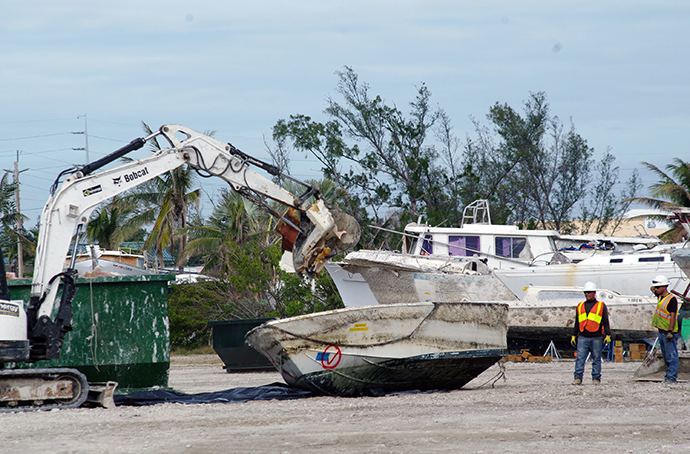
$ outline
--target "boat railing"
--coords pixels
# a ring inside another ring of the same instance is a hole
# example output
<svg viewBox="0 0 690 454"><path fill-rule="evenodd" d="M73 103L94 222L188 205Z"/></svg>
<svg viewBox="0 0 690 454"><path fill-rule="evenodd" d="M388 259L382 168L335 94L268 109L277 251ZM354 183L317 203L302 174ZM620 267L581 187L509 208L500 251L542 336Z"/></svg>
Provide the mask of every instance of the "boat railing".
<svg viewBox="0 0 690 454"><path fill-rule="evenodd" d="M463 215L461 223L461 227L467 224L484 224L491 225L489 202L487 199L478 199L465 207L463 211Z"/></svg>

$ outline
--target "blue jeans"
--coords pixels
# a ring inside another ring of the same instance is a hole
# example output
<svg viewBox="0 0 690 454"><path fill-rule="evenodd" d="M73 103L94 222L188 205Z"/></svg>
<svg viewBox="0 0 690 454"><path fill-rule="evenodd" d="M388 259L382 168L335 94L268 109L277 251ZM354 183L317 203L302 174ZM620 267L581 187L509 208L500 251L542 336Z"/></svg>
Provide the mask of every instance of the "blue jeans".
<svg viewBox="0 0 690 454"><path fill-rule="evenodd" d="M592 380L601 380L601 356L603 344L603 337L588 337L578 336L577 343L577 352L574 376L574 378L582 380L584 372L585 364L588 354L591 353L592 361Z"/></svg>
<svg viewBox="0 0 690 454"><path fill-rule="evenodd" d="M677 348L677 341L679 337L679 333L673 333L673 340L667 340L666 337L667 331L658 331L658 338L661 350L667 369L664 381L667 382L671 382L675 383L677 379L679 363Z"/></svg>

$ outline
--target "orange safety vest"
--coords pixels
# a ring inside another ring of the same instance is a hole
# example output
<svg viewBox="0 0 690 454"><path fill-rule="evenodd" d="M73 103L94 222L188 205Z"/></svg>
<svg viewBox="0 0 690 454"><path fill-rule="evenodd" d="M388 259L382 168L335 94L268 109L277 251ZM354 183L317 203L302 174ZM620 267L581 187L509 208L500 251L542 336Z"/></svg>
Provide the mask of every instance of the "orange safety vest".
<svg viewBox="0 0 690 454"><path fill-rule="evenodd" d="M588 331L594 333L600 331L604 305L604 302L598 301L589 313L586 313L585 308L585 302L580 302L577 308L579 327L580 332Z"/></svg>
<svg viewBox="0 0 690 454"><path fill-rule="evenodd" d="M659 299L658 303L652 322L652 326L667 331L678 332L678 326L677 311L676 314L676 319L673 327L670 327L671 314L668 309L669 300L675 296L669 292L665 297Z"/></svg>

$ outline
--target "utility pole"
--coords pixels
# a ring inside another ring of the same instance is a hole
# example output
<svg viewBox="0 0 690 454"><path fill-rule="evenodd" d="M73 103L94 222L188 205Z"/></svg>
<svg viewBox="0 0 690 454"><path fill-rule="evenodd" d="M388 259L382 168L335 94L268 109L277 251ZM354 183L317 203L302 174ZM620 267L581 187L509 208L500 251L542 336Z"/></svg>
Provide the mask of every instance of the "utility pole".
<svg viewBox="0 0 690 454"><path fill-rule="evenodd" d="M22 234L22 219L20 206L19 183L19 174L20 172L18 168L19 160L19 150L17 150L17 158L14 164L14 173L15 195L16 199L17 221L17 278L22 279L23 277L23 263Z"/></svg>
<svg viewBox="0 0 690 454"><path fill-rule="evenodd" d="M78 119L83 117L85 122L84 131L82 132L72 132L72 134L84 134L85 138L85 147L72 148L72 150L85 150L86 156L86 164L89 164L89 152L88 141L87 118L87 114L83 114L85 115L81 115L77 116L77 120Z"/></svg>

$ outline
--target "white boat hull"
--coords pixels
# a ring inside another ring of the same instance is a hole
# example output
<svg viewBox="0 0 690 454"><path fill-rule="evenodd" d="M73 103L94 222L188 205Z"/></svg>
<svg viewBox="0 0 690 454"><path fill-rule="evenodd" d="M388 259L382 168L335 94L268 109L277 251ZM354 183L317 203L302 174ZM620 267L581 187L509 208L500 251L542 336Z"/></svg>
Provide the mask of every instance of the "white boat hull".
<svg viewBox="0 0 690 454"><path fill-rule="evenodd" d="M524 299L525 289L531 286L562 286L581 287L588 281L594 282L600 288L608 289L622 294L647 296L651 294L650 288L652 279L659 274L665 275L671 281L672 285L669 289L684 289L687 284L687 278L680 268L671 261L669 256L667 261L631 264L617 264L585 265L585 261L577 264L564 264L539 267L494 270L495 275L520 299Z"/></svg>
<svg viewBox="0 0 690 454"><path fill-rule="evenodd" d="M528 285L515 290L520 292L520 300L493 274L468 274L396 270L383 265L377 267L343 263L331 265L340 269L339 273L334 273L327 267L341 293L346 307L361 300L373 298L382 304L407 303L422 301L462 302L467 301L481 302L502 301L509 305L508 322L508 338L510 348L544 348L552 340L568 340L571 336L575 313L574 307L585 298L580 287L565 285ZM653 296L622 294L604 288L598 294L598 298L606 303L609 309L610 324L615 338L621 340L639 340L654 337L655 333L651 326L651 320L657 303ZM351 277L347 280L342 279L345 274ZM354 290L362 292L361 298ZM352 282L358 282L358 287L353 286Z"/></svg>
<svg viewBox="0 0 690 454"><path fill-rule="evenodd" d="M323 394L346 396L362 395L404 390L455 389L461 387L492 365L507 353L507 305L492 303L443 303L419 302L413 303L347 308L268 322L250 331L246 337L247 342L270 360L289 385Z"/></svg>
<svg viewBox="0 0 690 454"><path fill-rule="evenodd" d="M148 275L153 274L150 270L126 264L108 260L100 259L95 267L90 259L75 262L75 268L78 272L79 277L119 276L131 276Z"/></svg>
<svg viewBox="0 0 690 454"><path fill-rule="evenodd" d="M690 249L680 248L682 249L676 249L671 255L671 257L674 262L681 270L686 276L690 276Z"/></svg>

